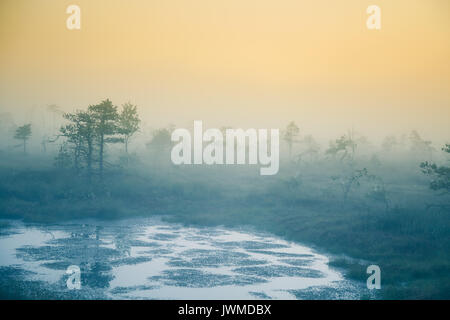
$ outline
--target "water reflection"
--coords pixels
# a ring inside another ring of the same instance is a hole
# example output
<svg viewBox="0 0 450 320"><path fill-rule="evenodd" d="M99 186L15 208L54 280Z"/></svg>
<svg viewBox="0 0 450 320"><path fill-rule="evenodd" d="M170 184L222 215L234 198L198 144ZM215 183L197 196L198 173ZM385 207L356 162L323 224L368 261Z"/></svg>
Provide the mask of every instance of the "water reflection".
<svg viewBox="0 0 450 320"><path fill-rule="evenodd" d="M92 222L46 226L36 225L26 226L16 222L10 222L8 227L0 233L0 266L9 276L2 284L2 288L11 288L9 292L3 289L2 295L20 293L25 284L32 287L36 296L43 299L66 298L101 298L140 299L145 298L168 299L239 299L346 298L355 299L361 296L361 286L343 278L340 273L327 267L328 259L306 247L285 241L270 235L240 230L230 230L222 228L190 228L164 223L154 218L112 222ZM78 265L81 270L82 289L75 292L66 288L65 283L67 277L65 271L69 265Z"/></svg>

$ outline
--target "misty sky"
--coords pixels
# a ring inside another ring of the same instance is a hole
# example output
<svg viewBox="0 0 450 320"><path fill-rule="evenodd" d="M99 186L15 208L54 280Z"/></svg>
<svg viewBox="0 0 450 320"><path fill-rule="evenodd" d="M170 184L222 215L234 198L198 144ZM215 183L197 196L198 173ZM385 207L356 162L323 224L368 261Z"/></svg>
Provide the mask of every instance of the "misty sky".
<svg viewBox="0 0 450 320"><path fill-rule="evenodd" d="M196 119L203 121L207 127L230 125L245 127L284 127L288 121L295 120L305 132L324 138L331 138L346 132L350 127L374 137L417 129L426 138L444 142L450 138L450 2L446 0L348 0L344 1L324 0L309 1L291 0L232 0L222 1L200 0L70 0L1 0L0 8L0 112L12 112L18 121L27 121L31 108L55 104L67 111L83 108L109 97L117 106L128 101L137 104L144 121L154 126L164 126L170 123L187 127ZM382 30L376 31L366 29L366 7L373 4L380 5L382 12ZM81 30L66 30L66 8L70 3L81 6Z"/></svg>

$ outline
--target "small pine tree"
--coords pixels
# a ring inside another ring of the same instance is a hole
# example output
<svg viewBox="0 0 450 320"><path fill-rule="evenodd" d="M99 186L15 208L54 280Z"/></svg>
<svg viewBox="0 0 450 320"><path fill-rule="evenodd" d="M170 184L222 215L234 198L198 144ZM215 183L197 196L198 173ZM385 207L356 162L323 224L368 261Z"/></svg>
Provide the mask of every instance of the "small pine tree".
<svg viewBox="0 0 450 320"><path fill-rule="evenodd" d="M119 133L119 129L117 123L119 116L117 111L117 107L113 105L111 101L107 99L96 105L92 105L88 107L88 111L94 121L95 125L95 130L98 142L99 152L99 169L101 178L103 177L104 159L104 154L105 144L108 143L122 142L122 139L113 136Z"/></svg>
<svg viewBox="0 0 450 320"><path fill-rule="evenodd" d="M122 111L119 115L118 122L119 129L118 132L124 136L125 152L128 153L128 146L130 138L139 130L139 126L140 120L138 116L137 110L137 106L130 104L132 103L127 103L122 106Z"/></svg>
<svg viewBox="0 0 450 320"><path fill-rule="evenodd" d="M294 142L298 142L297 137L299 136L300 130L298 126L296 125L294 121L291 121L287 126L283 136L283 138L286 142L288 145L289 155L289 159L291 159L292 155L292 150Z"/></svg>
<svg viewBox="0 0 450 320"><path fill-rule="evenodd" d="M439 166L434 163L431 163L427 161L420 164L422 172L433 178L430 182L430 188L433 190L438 190L445 194L450 194L450 167L446 166ZM447 153L450 153L450 144L446 144L441 150Z"/></svg>
<svg viewBox="0 0 450 320"><path fill-rule="evenodd" d="M31 130L31 124L27 124L17 128L15 132L14 138L23 141L23 152L26 153L26 143L27 141L30 137L32 133Z"/></svg>

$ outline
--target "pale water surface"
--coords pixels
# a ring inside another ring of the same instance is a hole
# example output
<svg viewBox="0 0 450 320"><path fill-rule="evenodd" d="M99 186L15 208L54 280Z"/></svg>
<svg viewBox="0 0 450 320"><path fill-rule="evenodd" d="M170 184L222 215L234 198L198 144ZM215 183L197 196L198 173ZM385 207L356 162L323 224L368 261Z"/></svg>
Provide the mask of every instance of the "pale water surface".
<svg viewBox="0 0 450 320"><path fill-rule="evenodd" d="M341 273L329 267L327 257L309 248L292 242L288 242L272 235L253 231L210 227L196 228L167 223L155 218L105 222L91 221L53 225L27 225L18 222L4 221L0 230L0 267L4 276L2 283L2 295L7 297L18 292L25 292L30 296L45 299L65 298L112 299L307 299L359 299L364 291L361 284L345 279ZM66 284L67 279L66 270L69 265L78 265L81 270L82 290L68 290Z"/></svg>

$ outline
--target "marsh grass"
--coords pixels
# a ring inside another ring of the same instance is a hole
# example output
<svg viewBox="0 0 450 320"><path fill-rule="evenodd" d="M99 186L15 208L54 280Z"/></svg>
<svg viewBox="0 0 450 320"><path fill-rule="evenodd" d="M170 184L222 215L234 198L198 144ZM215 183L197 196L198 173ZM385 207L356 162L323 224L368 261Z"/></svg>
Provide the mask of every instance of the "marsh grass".
<svg viewBox="0 0 450 320"><path fill-rule="evenodd" d="M44 223L88 218L116 219L140 216L163 215L165 219L192 225L221 225L233 227L249 226L276 234L290 240L307 244L336 257L330 262L333 267L342 268L350 278L365 282L367 278L366 269L369 264L379 264L382 274L381 297L387 299L450 299L450 212L443 210L426 210L427 203L446 203L447 199L438 196L428 188L427 181L420 173L415 164L399 166L389 163L382 167L369 168L369 172L383 177L390 203L389 209L380 199L368 197L371 185L365 182L351 191L345 201L330 177L340 169L323 162L301 168L285 166L278 176L262 178L252 170L233 168L216 168L196 169L177 167L136 167L132 169L110 168L102 180L79 175L69 169L56 169L43 160L27 161L22 159L4 158L0 165L0 217ZM0 230L8 226L1 223Z"/></svg>

